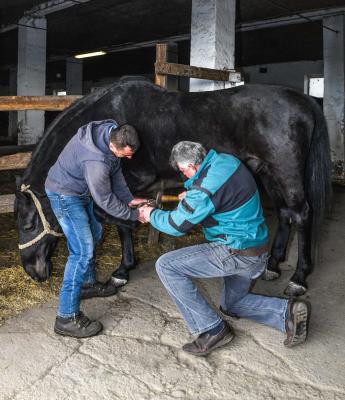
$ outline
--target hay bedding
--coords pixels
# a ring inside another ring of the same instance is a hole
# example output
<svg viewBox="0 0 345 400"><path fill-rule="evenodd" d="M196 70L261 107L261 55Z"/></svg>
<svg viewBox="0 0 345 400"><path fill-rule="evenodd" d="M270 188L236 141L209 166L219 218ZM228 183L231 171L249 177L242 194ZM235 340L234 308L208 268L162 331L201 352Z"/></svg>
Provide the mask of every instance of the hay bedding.
<svg viewBox="0 0 345 400"><path fill-rule="evenodd" d="M61 283L67 255L65 239L60 240L53 257L53 272L51 277L47 282L39 283L32 280L24 271L20 264L20 258L17 249L17 233L13 214L0 214L0 326L7 317L15 315L35 305L43 303L57 296ZM155 259L165 252L178 248L202 242L203 236L199 228L185 237L179 238L172 238L162 234L158 245L150 248L147 244L148 232L148 226L141 225L134 233L134 245L139 264L140 263ZM99 280L106 280L121 261L121 246L115 226L107 225L104 229L103 240L97 251L97 272Z"/></svg>

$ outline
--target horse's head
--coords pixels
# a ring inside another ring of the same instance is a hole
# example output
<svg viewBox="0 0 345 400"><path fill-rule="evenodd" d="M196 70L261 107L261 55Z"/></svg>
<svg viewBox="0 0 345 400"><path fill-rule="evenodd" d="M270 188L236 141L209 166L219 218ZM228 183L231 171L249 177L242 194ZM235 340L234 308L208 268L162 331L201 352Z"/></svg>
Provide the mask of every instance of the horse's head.
<svg viewBox="0 0 345 400"><path fill-rule="evenodd" d="M17 185L15 203L15 211L17 223L19 240L19 250L23 267L27 274L32 278L38 281L44 281L48 279L51 273L52 264L50 259L57 242L57 237L48 233L44 233L44 229L43 222L33 198L31 191L37 199L42 209L45 218L49 223L52 229L58 229L58 223L51 209L49 201L45 195L36 193L34 189L25 190L26 186L22 185L17 179Z"/></svg>

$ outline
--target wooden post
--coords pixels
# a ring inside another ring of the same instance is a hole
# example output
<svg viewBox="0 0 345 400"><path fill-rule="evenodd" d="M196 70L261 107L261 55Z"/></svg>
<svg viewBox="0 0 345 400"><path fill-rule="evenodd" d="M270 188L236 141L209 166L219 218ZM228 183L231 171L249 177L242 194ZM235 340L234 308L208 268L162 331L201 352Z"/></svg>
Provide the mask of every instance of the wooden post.
<svg viewBox="0 0 345 400"><path fill-rule="evenodd" d="M171 62L177 63L178 59L178 47L176 43L163 43L156 45L156 64ZM172 90L178 90L178 78L174 76L170 76L159 74L155 74L155 84L167 89Z"/></svg>
<svg viewBox="0 0 345 400"><path fill-rule="evenodd" d="M178 47L176 43L164 43L156 45L156 63L177 62L178 60ZM163 75L159 74L155 74L155 84L167 89L174 90L178 90L178 78L174 76ZM159 240L159 232L150 225L149 232L148 241L148 245L154 245L158 244ZM161 187L161 191L157 195L156 201L161 201L161 196L163 195L164 185L162 180Z"/></svg>
<svg viewBox="0 0 345 400"><path fill-rule="evenodd" d="M14 210L14 205L15 195L13 194L9 194L7 195L1 195L0 198L0 213L12 213Z"/></svg>
<svg viewBox="0 0 345 400"><path fill-rule="evenodd" d="M151 226L150 227L148 237L148 246L157 245L159 241L159 236L160 232ZM162 193L160 190L157 194L156 198L156 202L157 206L160 206L161 204ZM163 184L162 185L163 187Z"/></svg>

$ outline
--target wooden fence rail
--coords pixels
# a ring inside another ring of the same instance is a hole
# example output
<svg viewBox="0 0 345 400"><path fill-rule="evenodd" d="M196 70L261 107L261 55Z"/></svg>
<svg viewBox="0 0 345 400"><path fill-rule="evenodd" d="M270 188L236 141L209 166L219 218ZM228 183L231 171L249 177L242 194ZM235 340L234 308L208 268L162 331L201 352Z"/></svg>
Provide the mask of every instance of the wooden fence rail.
<svg viewBox="0 0 345 400"><path fill-rule="evenodd" d="M29 162L31 158L31 152L25 152L23 153L17 153L9 155L1 156L0 159L0 170L7 170L22 169L26 168L26 167Z"/></svg>
<svg viewBox="0 0 345 400"><path fill-rule="evenodd" d="M237 83L241 82L241 73L234 70L219 70L207 68L186 65L168 62L155 62L155 73L159 75L167 75L180 76L184 77L220 81L228 81Z"/></svg>
<svg viewBox="0 0 345 400"><path fill-rule="evenodd" d="M69 106L75 101L83 97L78 95L69 95L67 96L0 96L0 111L11 111L34 110L59 111L63 110Z"/></svg>

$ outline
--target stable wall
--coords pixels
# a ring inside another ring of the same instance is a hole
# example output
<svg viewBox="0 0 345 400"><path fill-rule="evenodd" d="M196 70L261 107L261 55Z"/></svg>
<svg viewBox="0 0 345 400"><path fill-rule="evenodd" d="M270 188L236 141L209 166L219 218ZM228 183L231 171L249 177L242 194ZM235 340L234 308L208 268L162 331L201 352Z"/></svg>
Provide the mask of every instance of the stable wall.
<svg viewBox="0 0 345 400"><path fill-rule="evenodd" d="M265 64L249 66L241 68L244 74L245 83L258 84L270 84L281 85L291 87L304 92L304 79L305 75L323 75L323 60L317 61L304 61L281 63ZM266 68L267 72L261 72L259 71Z"/></svg>

